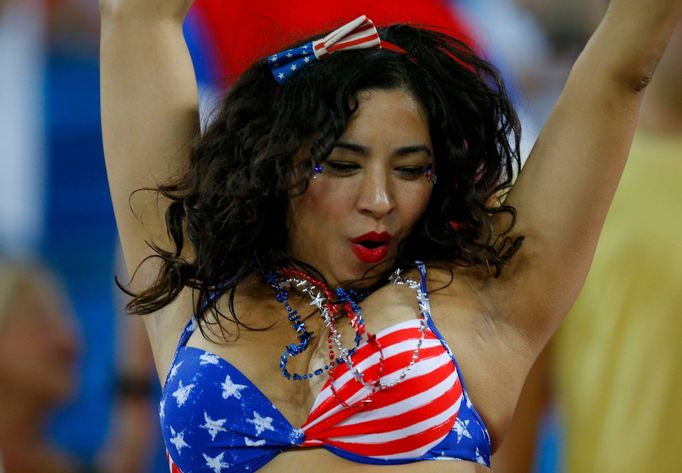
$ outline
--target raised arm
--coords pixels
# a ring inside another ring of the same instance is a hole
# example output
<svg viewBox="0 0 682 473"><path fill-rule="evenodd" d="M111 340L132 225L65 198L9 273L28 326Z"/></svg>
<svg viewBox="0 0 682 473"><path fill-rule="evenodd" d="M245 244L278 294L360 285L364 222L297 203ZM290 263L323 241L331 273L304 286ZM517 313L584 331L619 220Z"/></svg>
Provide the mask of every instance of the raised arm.
<svg viewBox="0 0 682 473"><path fill-rule="evenodd" d="M530 337L539 349L553 332L573 302L586 276L603 222L629 151L644 90L654 71L682 11L682 0L612 0L603 20L574 66L562 94L538 139L530 157L506 201L517 208L518 218L514 231L526 236L519 253L502 273L501 279L490 285L499 309L500 318Z"/></svg>
<svg viewBox="0 0 682 473"><path fill-rule="evenodd" d="M153 187L166 182L186 165L189 144L199 131L198 108L198 96L193 68L183 37L182 22L193 0L100 0L101 18L101 98L103 141L111 194L126 265L131 275L143 259L153 253L146 242L153 242L163 247L169 247L164 221L165 204L154 192L133 192L139 189ZM155 275L155 265L143 265L134 281L133 290L148 286Z"/></svg>

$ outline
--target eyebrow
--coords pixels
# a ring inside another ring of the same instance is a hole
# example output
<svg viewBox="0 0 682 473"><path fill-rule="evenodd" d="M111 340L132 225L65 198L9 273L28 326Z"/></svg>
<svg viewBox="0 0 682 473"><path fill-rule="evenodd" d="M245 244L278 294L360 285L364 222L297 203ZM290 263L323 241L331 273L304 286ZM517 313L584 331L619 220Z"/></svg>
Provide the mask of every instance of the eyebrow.
<svg viewBox="0 0 682 473"><path fill-rule="evenodd" d="M431 150L425 145L414 145L408 146L400 147L393 151L392 156L395 157L399 157L412 154L423 153L430 157L432 156ZM334 147L342 148L353 152L366 157L369 153L369 148L358 144L339 141L334 144Z"/></svg>

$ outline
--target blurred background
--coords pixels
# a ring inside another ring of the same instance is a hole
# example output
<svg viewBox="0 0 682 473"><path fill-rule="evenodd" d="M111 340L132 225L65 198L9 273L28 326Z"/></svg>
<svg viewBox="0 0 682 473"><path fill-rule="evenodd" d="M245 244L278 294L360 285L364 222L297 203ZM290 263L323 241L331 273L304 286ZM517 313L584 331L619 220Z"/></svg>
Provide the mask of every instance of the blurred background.
<svg viewBox="0 0 682 473"><path fill-rule="evenodd" d="M0 0L0 255L41 262L59 281L74 317L80 346L73 356L74 393L61 401L46 419L45 439L74 461L73 471L167 472L156 432L155 406L159 391L149 363L135 338L122 339L123 299L114 284L118 247L105 173L99 119L98 35L99 18L97 0ZM198 0L186 23L185 31L200 85L203 111L207 118L216 99L250 62L300 37L365 13L379 24L398 20L440 25L475 43L503 72L525 123L523 149L526 154L558 95L570 67L604 12L604 0L472 0L388 1L331 3L327 12L294 16L291 11L306 11L304 2ZM538 445L525 471L546 472L562 471L562 427L556 410L542 400L540 428L532 431L532 443ZM152 392L139 383L122 392L116 380L122 363L132 352L138 360L137 377L146 375ZM0 454L7 458L12 447L0 434ZM125 464L117 455L137 457ZM129 418L136 428L122 426ZM502 465L494 471L513 471ZM136 406L126 411L128 401Z"/></svg>

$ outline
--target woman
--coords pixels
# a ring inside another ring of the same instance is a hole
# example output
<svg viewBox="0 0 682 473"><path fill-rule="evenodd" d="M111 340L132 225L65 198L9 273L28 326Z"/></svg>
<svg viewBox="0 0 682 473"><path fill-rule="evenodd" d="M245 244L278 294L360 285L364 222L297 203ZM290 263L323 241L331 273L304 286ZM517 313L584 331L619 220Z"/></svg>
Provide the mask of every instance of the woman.
<svg viewBox="0 0 682 473"><path fill-rule="evenodd" d="M130 309L147 315L145 321L164 391L160 414L172 471L291 471L315 467L321 471L406 470L416 460L421 471L483 471L493 449L503 437L529 367L574 300L581 285L629 147L641 97L682 8L682 0L653 1L613 0L603 23L580 58L522 173L509 191L517 159L516 120L494 71L463 45L443 35L401 25L380 29L381 49L364 17L308 45L332 52L317 60L299 50L274 53L243 74L204 136L198 137L197 100L191 65L183 44L181 22L191 2L102 0L102 86L104 142L113 200L134 299ZM361 42L369 30L371 49L332 51L350 35Z"/></svg>
<svg viewBox="0 0 682 473"><path fill-rule="evenodd" d="M45 424L52 410L72 397L74 393L75 363L80 350L80 344L72 316L66 308L61 290L55 283L53 277L39 267L0 259L0 452L2 456L0 471L4 468L7 473L25 473L40 472L71 473L86 470L73 458L45 440Z"/></svg>

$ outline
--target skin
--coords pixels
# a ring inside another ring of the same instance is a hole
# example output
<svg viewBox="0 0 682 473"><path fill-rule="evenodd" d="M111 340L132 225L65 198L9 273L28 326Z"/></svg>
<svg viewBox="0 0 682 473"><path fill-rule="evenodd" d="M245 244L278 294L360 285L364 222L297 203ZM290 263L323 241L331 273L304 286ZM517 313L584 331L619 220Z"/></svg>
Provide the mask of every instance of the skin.
<svg viewBox="0 0 682 473"><path fill-rule="evenodd" d="M44 472L49 473L63 473L76 471L78 467L73 458L48 443L45 437L45 424L53 408L71 398L77 385L75 371L81 348L79 336L73 317L55 287L41 275L31 274L31 281L26 276L17 286L10 301L0 314L0 411L0 450L3 454L3 462L7 471L22 473Z"/></svg>
<svg viewBox="0 0 682 473"><path fill-rule="evenodd" d="M433 186L423 173L426 165L433 162L428 124L424 109L407 91L399 90L368 90L360 94L359 108L325 164L322 174L312 181L304 194L293 199L290 204L288 224L292 255L317 267L327 278L329 285L336 286L340 282L359 278L374 265L360 261L350 249L351 240L370 231L391 233L388 256L379 265L377 270L385 270L395 258L399 243L407 237L416 221L424 212L429 200Z"/></svg>
<svg viewBox="0 0 682 473"><path fill-rule="evenodd" d="M553 376L554 364L552 349L553 344L550 343L536 361L525 383L507 439L501 446L493 460L493 465L502 472L519 473L530 471L536 454L537 436L547 408L553 403L560 401L560 392L555 392ZM661 62L644 101L642 111L638 125L640 131L669 139L678 139L682 138L682 70L679 59L682 55L682 22L680 22ZM633 271L637 268L637 262L632 260ZM665 279L666 275L662 273L660 278ZM633 376L646 375L633 373ZM623 436L629 435L626 431Z"/></svg>
<svg viewBox="0 0 682 473"><path fill-rule="evenodd" d="M644 91L682 10L682 0L612 0L604 19L576 63L560 97L507 201L519 213L514 233L526 236L522 247L497 279L487 280L479 268L455 269L455 283L433 294L433 290L449 280L449 275L432 267L429 271L432 313L436 324L455 352L470 395L491 432L494 448L500 443L509 424L518 395L530 367L574 301L587 273L598 235L628 153ZM103 137L109 180L126 265L130 275L150 253L146 240L170 247L162 216L168 203L151 195L128 198L137 188L152 187L185 168L188 145L198 131L198 98L191 64L182 35L182 21L191 2L160 0L102 0L101 60ZM196 332L189 343L225 357L254 382L295 426L305 418L316 392L316 386L285 382L278 373L277 360L283 346L293 340L283 309L257 275L238 286L235 304L245 323L272 324L271 330L257 332L244 330L235 342L207 341ZM163 382L180 333L192 311L192 292L186 289L174 302L144 320L160 378ZM362 308L369 332L418 316L413 292L403 287L386 286L366 299ZM282 453L262 471L285 471L300 467L304 457L321 471L339 471L339 459L318 449ZM379 159L351 179L362 179L362 184L378 183L389 174L387 165L373 167L401 143L374 142L373 136L367 143ZM291 246L305 258L315 255L325 260L312 262L317 266L331 265L334 255L310 248L315 242L296 237ZM476 471L474 465L464 462L420 462L419 471L452 472ZM131 287L133 291L149 286L158 270L153 261L141 265ZM292 368L301 370L316 363L320 350L307 350ZM355 271L336 261L342 267L322 271L329 280L341 280ZM347 210L351 223L333 227L333 235L347 237L341 230L368 231L354 226L356 214ZM345 463L352 471L379 470L376 466ZM311 330L321 334L318 317L310 318ZM413 466L380 467L382 472L400 471ZM398 231L409 227L407 218L399 220ZM309 307L301 300L292 300L292 306ZM314 210L313 201L299 211Z"/></svg>
<svg viewBox="0 0 682 473"><path fill-rule="evenodd" d="M70 313L65 311L54 290L48 286L44 287L23 283L10 304L5 315L6 321L0 335L0 379L5 379L3 393L8 395L11 391L20 399L32 398L32 403L49 406L61 402L71 397L75 384L74 364L80 350L73 319ZM23 349L29 342L34 349L27 351Z"/></svg>

